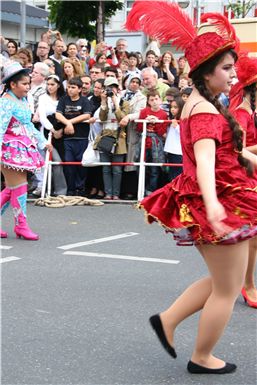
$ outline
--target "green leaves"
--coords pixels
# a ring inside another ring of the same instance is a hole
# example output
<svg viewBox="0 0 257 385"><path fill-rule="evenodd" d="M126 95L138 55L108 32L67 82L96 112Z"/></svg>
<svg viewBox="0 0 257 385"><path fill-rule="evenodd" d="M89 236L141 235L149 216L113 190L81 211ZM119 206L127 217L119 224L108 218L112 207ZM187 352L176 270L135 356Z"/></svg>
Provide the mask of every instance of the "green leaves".
<svg viewBox="0 0 257 385"><path fill-rule="evenodd" d="M227 7L227 9L231 9L235 16L235 18L244 18L253 7L256 3L256 1L254 0L244 1L246 0L240 1L242 0L237 0L236 2L229 0L229 4Z"/></svg>
<svg viewBox="0 0 257 385"><path fill-rule="evenodd" d="M62 33L66 33L69 37L86 37L89 41L96 39L96 23L100 1L71 1L49 0L48 4L50 12L49 18L50 22L55 24L56 28ZM111 1L103 1L104 9L103 24L107 23L114 14L119 10L123 8L123 3L119 0L115 0Z"/></svg>

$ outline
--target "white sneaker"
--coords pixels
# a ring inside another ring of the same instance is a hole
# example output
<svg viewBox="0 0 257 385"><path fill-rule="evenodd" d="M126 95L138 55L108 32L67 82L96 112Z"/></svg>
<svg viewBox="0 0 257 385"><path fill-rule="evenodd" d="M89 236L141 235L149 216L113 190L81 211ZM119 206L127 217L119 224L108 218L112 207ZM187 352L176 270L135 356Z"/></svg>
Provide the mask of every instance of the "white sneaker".
<svg viewBox="0 0 257 385"><path fill-rule="evenodd" d="M36 188L33 192L32 190L32 195L34 195L38 197L42 196L41 195L41 189L40 188Z"/></svg>

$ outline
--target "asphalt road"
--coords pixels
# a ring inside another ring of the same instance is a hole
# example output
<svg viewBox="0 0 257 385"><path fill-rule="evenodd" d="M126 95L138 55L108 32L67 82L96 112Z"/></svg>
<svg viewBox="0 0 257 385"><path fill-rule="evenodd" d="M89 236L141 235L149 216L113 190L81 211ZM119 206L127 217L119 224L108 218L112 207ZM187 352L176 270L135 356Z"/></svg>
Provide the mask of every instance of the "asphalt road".
<svg viewBox="0 0 257 385"><path fill-rule="evenodd" d="M233 374L220 376L190 375L185 369L193 348L197 327L197 314L178 327L176 335L176 346L178 357L175 361L162 349L148 322L149 316L164 309L193 281L206 274L205 265L195 249L191 247L176 247L172 239L156 224L150 226L145 224L143 214L128 205L107 204L101 207L69 207L61 209L52 209L36 207L28 204L29 222L33 230L40 233L40 241L34 242L15 239L12 230L12 218L10 213L6 213L2 227L10 233L9 239L2 240L1 258L2 282L2 358L2 385L38 384L59 385L183 385L191 384L226 385L256 385L256 311L245 306L241 296L237 301L232 319L215 352L219 356L238 365L238 370Z"/></svg>

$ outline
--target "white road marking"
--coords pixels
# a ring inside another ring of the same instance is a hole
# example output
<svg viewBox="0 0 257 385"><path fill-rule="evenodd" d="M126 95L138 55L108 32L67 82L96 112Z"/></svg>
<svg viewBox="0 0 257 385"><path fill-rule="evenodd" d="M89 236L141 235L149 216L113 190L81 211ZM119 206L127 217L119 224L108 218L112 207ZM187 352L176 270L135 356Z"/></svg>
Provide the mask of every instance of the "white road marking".
<svg viewBox="0 0 257 385"><path fill-rule="evenodd" d="M37 309L34 310L39 313L50 314L50 312L45 310Z"/></svg>
<svg viewBox="0 0 257 385"><path fill-rule="evenodd" d="M101 253L86 252L72 251L67 251L62 254L68 255L72 255L83 256L91 257L106 258L113 259L132 260L137 261L152 262L156 263L173 264L177 264L181 262L177 260L170 260L154 258L137 257L133 256L117 255Z"/></svg>
<svg viewBox="0 0 257 385"><path fill-rule="evenodd" d="M67 250L83 246L95 244L110 241L120 239L133 236L138 235L138 233L130 232L128 233L118 234L118 235L102 238L91 240L83 242L76 243L58 247L59 248L65 250Z"/></svg>
<svg viewBox="0 0 257 385"><path fill-rule="evenodd" d="M22 259L14 256L9 256L11 257L0 258L0 264L7 262L15 261L18 260Z"/></svg>
<svg viewBox="0 0 257 385"><path fill-rule="evenodd" d="M13 247L11 246L0 245L0 249L10 249Z"/></svg>

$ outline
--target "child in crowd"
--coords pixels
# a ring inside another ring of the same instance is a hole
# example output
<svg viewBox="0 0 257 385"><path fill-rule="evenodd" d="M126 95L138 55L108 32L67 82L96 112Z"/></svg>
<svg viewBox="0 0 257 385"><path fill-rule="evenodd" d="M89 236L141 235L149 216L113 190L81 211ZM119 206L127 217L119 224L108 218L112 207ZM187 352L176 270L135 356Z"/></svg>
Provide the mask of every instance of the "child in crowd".
<svg viewBox="0 0 257 385"><path fill-rule="evenodd" d="M182 164L182 151L180 137L180 128L179 121L180 117L184 104L183 98L179 96L174 99L171 103L170 109L170 113L172 120L172 122L168 128L167 133L166 139L164 147L164 151L166 152L167 162L169 163ZM168 179L170 181L180 174L181 174L182 170L182 166L169 166Z"/></svg>
<svg viewBox="0 0 257 385"><path fill-rule="evenodd" d="M65 162L81 162L83 154L86 149L88 144L89 125L90 124L83 122L91 117L91 105L87 98L81 96L82 84L81 79L77 77L70 79L67 83L67 95L61 98L58 104L56 112L56 119L64 124L64 149L65 153L64 156ZM86 170L88 169L80 166L66 165L64 169L67 183L67 195L83 195L83 191L85 186Z"/></svg>
<svg viewBox="0 0 257 385"><path fill-rule="evenodd" d="M167 88L166 95L166 101L164 101L161 108L169 115L170 113L170 104L174 99L176 97L180 96L180 92L178 88L173 86L168 89Z"/></svg>
<svg viewBox="0 0 257 385"><path fill-rule="evenodd" d="M178 87L180 91L181 91L186 88L190 86L191 82L187 74L181 74L179 77Z"/></svg>
<svg viewBox="0 0 257 385"><path fill-rule="evenodd" d="M147 127L146 142L146 147L145 158L146 162L163 163L165 159L164 158L163 139L166 133L168 122L156 123L157 120L167 120L168 117L166 112L161 109L162 100L158 91L154 90L147 94L147 102L148 106L140 111L139 119L144 119L148 121ZM159 166L152 166L146 168L146 195L148 195L154 191L158 188L158 183L160 175L160 170ZM142 132L143 130L143 123L138 123L137 127L137 131Z"/></svg>
<svg viewBox="0 0 257 385"><path fill-rule="evenodd" d="M190 87L185 87L187 88L183 88L180 93L181 96L184 102L186 102L186 101L192 92L192 88Z"/></svg>

